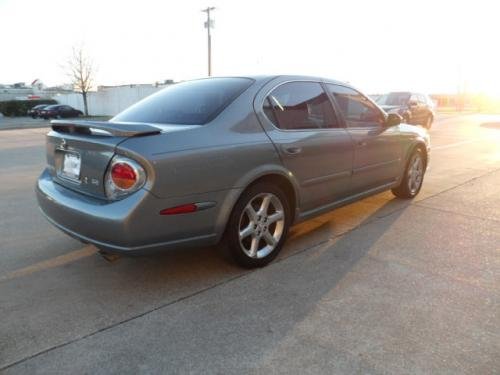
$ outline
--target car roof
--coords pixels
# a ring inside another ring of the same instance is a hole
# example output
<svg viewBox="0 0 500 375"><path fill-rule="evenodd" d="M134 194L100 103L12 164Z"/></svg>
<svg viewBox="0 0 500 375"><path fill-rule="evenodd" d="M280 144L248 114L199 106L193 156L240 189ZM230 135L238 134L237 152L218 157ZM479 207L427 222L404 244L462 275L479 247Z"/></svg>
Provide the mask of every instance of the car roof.
<svg viewBox="0 0 500 375"><path fill-rule="evenodd" d="M408 94L410 95L416 92L404 91L392 91L388 93L391 94L401 94L408 95Z"/></svg>
<svg viewBox="0 0 500 375"><path fill-rule="evenodd" d="M246 78L251 79L259 83L264 83L274 79L280 78L282 80L301 80L322 81L337 84L351 86L350 84L341 81L323 77L316 76L302 75L246 75L244 76L220 76L208 77L208 79L213 78Z"/></svg>

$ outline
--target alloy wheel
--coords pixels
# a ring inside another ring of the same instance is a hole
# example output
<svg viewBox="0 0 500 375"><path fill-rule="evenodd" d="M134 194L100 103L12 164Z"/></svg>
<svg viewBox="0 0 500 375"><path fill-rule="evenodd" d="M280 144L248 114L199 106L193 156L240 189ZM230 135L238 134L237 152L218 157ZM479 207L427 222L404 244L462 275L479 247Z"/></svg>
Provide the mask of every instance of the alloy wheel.
<svg viewBox="0 0 500 375"><path fill-rule="evenodd" d="M419 190L423 180L424 170L424 164L421 154L417 153L412 157L408 171L408 188L411 194L415 195Z"/></svg>
<svg viewBox="0 0 500 375"><path fill-rule="evenodd" d="M238 232L240 245L242 250L248 257L256 259L264 258L272 252L278 244L283 234L285 225L285 214L283 204L277 196L271 193L262 193L253 197L248 203L240 216Z"/></svg>

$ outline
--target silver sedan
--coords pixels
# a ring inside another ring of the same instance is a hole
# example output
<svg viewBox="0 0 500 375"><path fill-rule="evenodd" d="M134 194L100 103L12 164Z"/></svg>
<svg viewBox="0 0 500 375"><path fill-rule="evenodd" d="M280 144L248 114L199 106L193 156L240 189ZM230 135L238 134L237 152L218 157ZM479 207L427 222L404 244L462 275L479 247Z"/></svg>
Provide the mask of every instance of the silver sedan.
<svg viewBox="0 0 500 375"><path fill-rule="evenodd" d="M40 208L49 221L68 234L108 252L143 253L160 249L210 245L224 242L237 263L246 267L263 266L275 258L283 245L290 226L335 208L389 189L399 198L414 198L420 190L429 160L430 145L427 130L402 123L399 115L385 113L369 98L348 84L328 79L298 76L259 76L202 79L175 84L137 103L107 122L61 120L52 122L52 129L47 136L47 167L38 179L36 190Z"/></svg>

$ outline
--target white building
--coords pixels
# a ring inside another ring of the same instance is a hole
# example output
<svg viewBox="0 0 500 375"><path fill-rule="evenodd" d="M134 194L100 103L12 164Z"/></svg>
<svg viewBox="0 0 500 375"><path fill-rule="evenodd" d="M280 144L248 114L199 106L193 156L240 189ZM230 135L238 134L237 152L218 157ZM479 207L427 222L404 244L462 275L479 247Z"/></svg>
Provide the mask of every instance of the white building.
<svg viewBox="0 0 500 375"><path fill-rule="evenodd" d="M52 87L46 87L40 80L36 79L29 86L22 82L7 85L5 84L0 84L0 101L17 100L51 99L54 95L68 93L73 91L71 87L67 85Z"/></svg>
<svg viewBox="0 0 500 375"><path fill-rule="evenodd" d="M171 80L167 80L162 83L150 84L134 84L115 86L98 86L97 91L88 92L87 99L89 115L98 116L113 116L140 100L170 85L175 83ZM35 80L28 86L23 83L18 83L10 85L0 85L0 101L15 100L52 99L56 100L59 104L66 104L84 112L83 99L81 93L73 92L71 85L67 85L52 87L47 87L39 80Z"/></svg>
<svg viewBox="0 0 500 375"><path fill-rule="evenodd" d="M87 99L89 115L98 116L113 116L140 100L172 84L172 81L165 81L165 84L135 84L116 86L98 86L97 91L88 92ZM73 93L67 94L58 94L51 97L61 104L67 104L84 112L83 99L81 93Z"/></svg>
<svg viewBox="0 0 500 375"><path fill-rule="evenodd" d="M23 83L9 84L11 85L0 84L0 101L14 100L19 99L23 100L24 99L28 99L29 96L33 95L33 89L27 86Z"/></svg>

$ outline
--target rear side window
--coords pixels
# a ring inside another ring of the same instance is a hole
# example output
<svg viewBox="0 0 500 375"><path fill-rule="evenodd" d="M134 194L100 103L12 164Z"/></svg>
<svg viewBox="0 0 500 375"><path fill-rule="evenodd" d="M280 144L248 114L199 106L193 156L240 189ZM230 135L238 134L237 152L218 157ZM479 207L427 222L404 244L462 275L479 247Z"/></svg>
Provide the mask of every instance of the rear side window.
<svg viewBox="0 0 500 375"><path fill-rule="evenodd" d="M118 122L140 122L158 124L203 125L212 120L228 105L254 82L251 78L210 78L179 83L166 88L140 101L114 117L111 121Z"/></svg>
<svg viewBox="0 0 500 375"><path fill-rule="evenodd" d="M286 130L315 129L322 128L332 128L339 127L329 99L320 84L315 82L290 82L279 86L271 92L265 100L263 108L264 112L268 118L276 127Z"/></svg>
<svg viewBox="0 0 500 375"><path fill-rule="evenodd" d="M377 106L356 90L346 87L332 84L328 84L327 87L334 97L344 117L348 127L368 127L379 126L385 122L385 118Z"/></svg>

